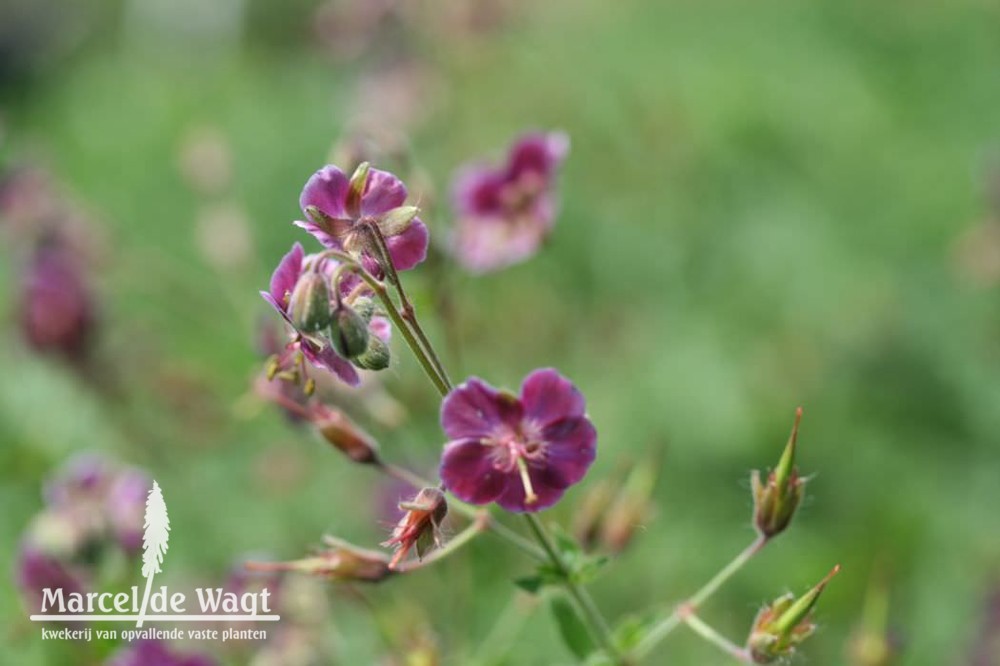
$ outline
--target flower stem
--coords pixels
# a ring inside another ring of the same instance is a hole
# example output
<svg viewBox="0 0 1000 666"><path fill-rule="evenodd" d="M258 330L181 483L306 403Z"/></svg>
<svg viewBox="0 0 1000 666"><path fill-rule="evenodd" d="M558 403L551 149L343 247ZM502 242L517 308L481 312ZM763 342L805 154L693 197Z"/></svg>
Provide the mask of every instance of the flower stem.
<svg viewBox="0 0 1000 666"><path fill-rule="evenodd" d="M376 224L370 224L369 228L381 255L386 274L390 282L395 288L399 296L402 311L401 315L411 326L443 383L450 391L452 384L450 378L428 337L417 319L414 307L407 296L396 269L384 236Z"/></svg>
<svg viewBox="0 0 1000 666"><path fill-rule="evenodd" d="M403 319L388 293L384 285L367 271L349 254L335 250L328 249L321 255L332 257L344 262L345 270L350 270L358 275L373 291L381 301L388 315L402 335L423 369L442 397L449 393L449 385L436 370L434 363L414 336L410 328Z"/></svg>
<svg viewBox="0 0 1000 666"><path fill-rule="evenodd" d="M715 645L734 658L742 663L750 664L754 663L752 658L746 648L738 646L722 635L716 630L702 620L695 613L689 613L684 619L685 623L694 631L709 642Z"/></svg>
<svg viewBox="0 0 1000 666"><path fill-rule="evenodd" d="M649 654L652 649L678 626L685 618L690 616L730 578L747 564L766 544L768 540L764 535L757 538L695 593L685 601L677 605L671 614L654 626L632 651L633 656L640 660Z"/></svg>
<svg viewBox="0 0 1000 666"><path fill-rule="evenodd" d="M536 539L541 545L553 565L561 575L567 590L576 603L583 615L593 635L607 655L615 664L624 665L629 663L619 652L613 641L610 629L593 600L585 589L572 579L571 572L553 543L546 529L539 519L532 513L525 513L524 515Z"/></svg>

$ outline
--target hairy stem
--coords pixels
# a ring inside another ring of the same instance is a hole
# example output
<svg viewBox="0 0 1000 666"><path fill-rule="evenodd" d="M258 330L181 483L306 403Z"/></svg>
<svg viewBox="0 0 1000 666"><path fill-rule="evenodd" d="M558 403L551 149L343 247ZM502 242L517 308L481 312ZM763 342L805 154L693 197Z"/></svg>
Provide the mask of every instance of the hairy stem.
<svg viewBox="0 0 1000 666"><path fill-rule="evenodd" d="M742 663L753 664L753 660L746 648L737 645L722 635L716 630L702 620L696 614L692 613L685 616L684 621L693 631L709 642L715 645L734 658Z"/></svg>
<svg viewBox="0 0 1000 666"><path fill-rule="evenodd" d="M390 282L395 288L399 296L403 319L409 323L443 383L450 391L452 383L439 357L416 316L415 310L405 291L396 269L384 236L376 224L371 224L369 228L381 255L386 274Z"/></svg>

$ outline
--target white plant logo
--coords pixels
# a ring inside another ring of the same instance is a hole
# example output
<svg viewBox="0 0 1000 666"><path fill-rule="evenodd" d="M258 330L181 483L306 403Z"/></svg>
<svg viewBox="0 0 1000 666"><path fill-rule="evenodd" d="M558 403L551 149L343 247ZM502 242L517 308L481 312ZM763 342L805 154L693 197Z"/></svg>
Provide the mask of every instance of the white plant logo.
<svg viewBox="0 0 1000 666"><path fill-rule="evenodd" d="M142 574L146 581L146 585L136 627L142 627L149 599L154 574L160 573L164 555L168 547L169 533L169 520L165 503L158 483L154 481L153 486L148 495L144 514L143 561Z"/></svg>
<svg viewBox="0 0 1000 666"><path fill-rule="evenodd" d="M154 577L159 574L168 548L170 525L165 501L160 487L155 480L147 496L144 518L143 548L141 573L145 580L144 590L140 600L138 586L132 586L129 591L111 592L68 592L62 588L46 588L42 590L40 613L31 615L30 620L41 622L134 622L137 630L130 632L138 635L149 630L142 629L144 622L246 622L277 621L281 618L269 608L270 592L266 587L256 591L247 591L240 594L220 587L195 589L200 614L185 612L189 597L183 592L169 592L166 585L153 588Z"/></svg>

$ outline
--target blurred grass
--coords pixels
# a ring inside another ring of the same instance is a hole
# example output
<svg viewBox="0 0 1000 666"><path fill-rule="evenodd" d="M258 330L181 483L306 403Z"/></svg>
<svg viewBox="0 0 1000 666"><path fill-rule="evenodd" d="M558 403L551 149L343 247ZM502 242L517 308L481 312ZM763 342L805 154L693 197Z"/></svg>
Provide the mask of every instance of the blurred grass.
<svg viewBox="0 0 1000 666"><path fill-rule="evenodd" d="M808 504L791 529L714 600L704 613L732 637L743 636L758 603L787 589L803 590L838 561L845 567L821 604L822 631L806 647L810 663L839 663L875 560L890 563L893 619L906 643L905 664L959 663L967 651L987 589L998 577L1000 342L998 291L963 280L955 265L955 242L986 215L981 169L997 145L1000 101L1000 11L991 3L735 2L585 2L536 6L506 30L463 42L415 32L406 45L438 71L446 87L411 139L443 195L452 168L471 156L493 153L525 127L560 127L572 135L573 149L562 180L563 212L550 246L532 262L488 278L455 280L464 346L457 377L473 373L513 387L534 366L556 365L582 387L602 438L595 478L664 445L657 517L594 589L612 617L678 599L698 586L749 539L747 472L775 461L797 404L805 405L801 464L814 473ZM297 557L327 531L373 544L382 528L358 509L374 481L267 411L249 421L235 416L256 362L252 332L263 307L256 294L280 254L301 237L291 226L299 189L345 126L359 65L334 66L303 43L232 50L148 48L110 43L63 62L2 102L14 153L36 154L97 212L114 246L100 285L105 307L105 351L124 392L104 401L53 365L25 358L8 334L0 390L0 495L7 518L0 529L0 569L10 571L16 538L40 503L39 482L76 448L99 448L148 467L164 488L176 531L168 577L222 570L248 550ZM376 606L421 608L456 664L484 637L526 565L483 542L447 566L370 591ZM217 127L231 143L235 167L233 196L249 214L256 257L239 271L217 271L196 248L194 221L199 202L177 173L177 152L185 133L202 124ZM440 442L434 398L401 347L387 380L408 403L415 419L401 432L381 433L388 453L432 469ZM506 663L545 664L568 661L544 612L527 622ZM373 630L359 605L337 595L333 612L351 664L373 662ZM11 636L0 649L2 662L45 663L16 599L4 594L0 609ZM680 632L661 651L676 663L723 663L711 648ZM587 485L572 491L551 518L567 520ZM418 269L410 278L429 316L429 283ZM273 479L266 472L275 460L286 461L289 477ZM4 255L4 284L12 286L16 258ZM442 234L448 217L441 207L429 224Z"/></svg>

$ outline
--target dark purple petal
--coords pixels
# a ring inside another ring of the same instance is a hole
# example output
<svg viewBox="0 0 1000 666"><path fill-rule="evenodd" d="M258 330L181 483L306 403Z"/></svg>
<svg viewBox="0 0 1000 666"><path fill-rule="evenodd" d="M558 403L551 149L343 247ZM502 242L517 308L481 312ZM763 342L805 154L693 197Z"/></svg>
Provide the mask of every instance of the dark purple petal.
<svg viewBox="0 0 1000 666"><path fill-rule="evenodd" d="M450 439L480 438L492 436L499 428L507 426L517 426L521 419L522 409L518 401L511 396L503 394L482 380L472 377L453 389L443 401L441 409L441 424L444 431Z"/></svg>
<svg viewBox="0 0 1000 666"><path fill-rule="evenodd" d="M288 253L284 255L272 274L269 292L273 299L272 303L281 311L285 311L285 296L293 291L301 273L304 254L301 244L296 242Z"/></svg>
<svg viewBox="0 0 1000 666"><path fill-rule="evenodd" d="M567 418L583 416L585 409L585 399L578 389L567 379L551 368L535 370L522 382L521 395L526 417L542 427Z"/></svg>
<svg viewBox="0 0 1000 666"><path fill-rule="evenodd" d="M536 497L535 501L529 504L525 502L526 497L525 490L522 480L516 473L511 476L504 493L499 496L496 500L499 505L506 510L517 513L530 512L535 512L552 506L562 497L568 484L564 483L557 473L546 467L536 468L529 466L529 474Z"/></svg>
<svg viewBox="0 0 1000 666"><path fill-rule="evenodd" d="M349 185L349 179L340 169L329 164L316 172L307 182L300 197L300 206L304 213L309 206L314 206L331 218L347 218L345 206Z"/></svg>
<svg viewBox="0 0 1000 666"><path fill-rule="evenodd" d="M16 570L16 584L28 598L30 603L36 606L40 603L42 592L45 588L56 589L62 589L66 595L83 591L83 583L61 561L43 552L35 546L26 545L21 547Z"/></svg>
<svg viewBox="0 0 1000 666"><path fill-rule="evenodd" d="M444 449L439 474L447 489L461 500L475 504L485 504L493 501L504 491L508 484L514 482L511 476L496 469L492 462L490 448L480 443L477 437L449 442Z"/></svg>
<svg viewBox="0 0 1000 666"><path fill-rule="evenodd" d="M216 664L215 660L205 655L195 654L181 654L174 652L163 642L143 639L120 650L107 662L107 666L212 666Z"/></svg>
<svg viewBox="0 0 1000 666"><path fill-rule="evenodd" d="M503 174L490 166L480 165L469 165L460 169L453 178L452 191L453 204L458 215L479 217L499 214L501 210L500 192L504 182Z"/></svg>
<svg viewBox="0 0 1000 666"><path fill-rule="evenodd" d="M429 235L427 227L419 219L415 219L406 230L400 234L386 238L389 251L396 269L400 271L411 269L426 259L429 242Z"/></svg>
<svg viewBox="0 0 1000 666"><path fill-rule="evenodd" d="M360 382L360 378L354 366L348 361L339 356L330 345L318 346L304 339L301 342L301 349L307 361L315 367L326 370L333 373L350 386L357 386Z"/></svg>
<svg viewBox="0 0 1000 666"><path fill-rule="evenodd" d="M596 457L597 432L592 423L584 416L568 418L548 425L541 431L541 437L544 442L546 456L545 461L546 466L553 475L552 482L556 476L564 486L575 484L583 478Z"/></svg>
<svg viewBox="0 0 1000 666"><path fill-rule="evenodd" d="M310 221L294 221L293 224L305 230L326 248L339 250L343 249L340 239L330 233L318 225Z"/></svg>
<svg viewBox="0 0 1000 666"><path fill-rule="evenodd" d="M394 175L388 172L372 168L370 171L361 203L361 216L373 217L382 215L392 209L404 205L407 195L407 190L404 184Z"/></svg>
<svg viewBox="0 0 1000 666"><path fill-rule="evenodd" d="M556 168L568 152L569 146L569 139L565 134L558 132L551 133L533 133L525 135L516 142L511 151L508 162L507 177L512 180L516 179L526 173L535 173L547 178L551 176Z"/></svg>

